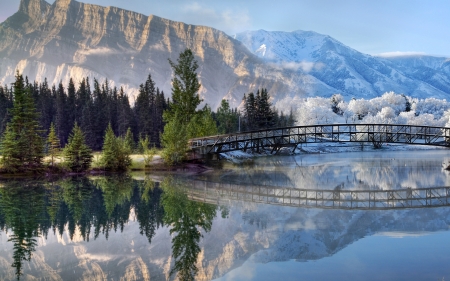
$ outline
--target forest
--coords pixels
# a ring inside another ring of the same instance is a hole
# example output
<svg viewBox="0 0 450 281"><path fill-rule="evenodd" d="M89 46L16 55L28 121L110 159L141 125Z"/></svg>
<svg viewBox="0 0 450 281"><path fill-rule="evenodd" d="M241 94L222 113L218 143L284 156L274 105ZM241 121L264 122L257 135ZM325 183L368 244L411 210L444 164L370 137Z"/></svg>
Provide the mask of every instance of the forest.
<svg viewBox="0 0 450 281"><path fill-rule="evenodd" d="M256 95L252 93L245 95L243 100L244 108L243 112L230 108L228 101L223 100L216 113L206 104L200 108L202 100L198 93L201 86L198 80L196 71L198 66L191 51L186 49L176 62L169 61L173 71L171 98L166 98L164 92L159 90L150 74L145 82L140 85L140 89L133 106L123 88L110 87L108 80L101 83L94 78L92 87L88 77L82 79L77 87L71 78L66 88L63 84L49 86L47 80L41 83L35 82L31 83L18 72L14 83L9 87L0 87L0 151L2 155L1 163L6 172L29 171L40 171L44 154L51 156L51 166L54 167L54 159L60 148L64 149L63 153L70 170L80 172L88 169L92 161L92 151L103 151L102 160L104 167L110 170L125 170L131 163L129 155L137 150L145 151L152 147L156 148L163 147L163 158L170 165L184 161L188 138L235 132L239 130L249 130L294 125L293 111L287 116L278 113L270 102L270 96L266 89L257 90Z"/></svg>

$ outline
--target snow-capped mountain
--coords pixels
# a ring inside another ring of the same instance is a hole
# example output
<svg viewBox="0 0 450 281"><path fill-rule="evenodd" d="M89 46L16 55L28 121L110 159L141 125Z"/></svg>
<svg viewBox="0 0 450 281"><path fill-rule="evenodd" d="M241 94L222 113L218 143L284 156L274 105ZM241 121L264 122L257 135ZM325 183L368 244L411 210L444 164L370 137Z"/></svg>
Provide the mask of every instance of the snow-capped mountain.
<svg viewBox="0 0 450 281"><path fill-rule="evenodd" d="M450 64L447 59L430 57L385 58L366 55L350 48L328 36L306 31L284 32L253 31L237 34L234 38L221 31L205 26L196 26L161 18L153 15L148 16L114 7L105 7L78 2L74 0L56 0L52 5L43 0L21 0L19 11L0 24L0 85L13 82L16 69L33 81L42 82L46 77L50 85L62 82L66 86L71 77L77 86L83 77L95 78L102 83L107 77L111 86L123 86L133 102L140 86L150 73L157 86L169 96L171 92L172 71L167 59L176 60L179 53L188 47L192 50L199 64L198 74L201 85L200 96L215 110L223 98L228 99L233 107L240 105L244 93L253 92L261 88L267 88L274 104L278 101L316 96L329 97L336 93L341 93L348 99L361 97L372 98L389 91L419 97L448 98L450 91Z"/></svg>
<svg viewBox="0 0 450 281"><path fill-rule="evenodd" d="M277 32L260 31L249 31L237 34L235 38L239 40L250 50L255 54L269 62L294 70L300 73L307 73L347 97L357 97L372 98L380 95L388 91L392 91L415 97L424 98L432 96L438 98L448 98L450 91L450 60L443 58L424 56L392 57L377 57L363 54L326 35L319 34L311 31Z"/></svg>

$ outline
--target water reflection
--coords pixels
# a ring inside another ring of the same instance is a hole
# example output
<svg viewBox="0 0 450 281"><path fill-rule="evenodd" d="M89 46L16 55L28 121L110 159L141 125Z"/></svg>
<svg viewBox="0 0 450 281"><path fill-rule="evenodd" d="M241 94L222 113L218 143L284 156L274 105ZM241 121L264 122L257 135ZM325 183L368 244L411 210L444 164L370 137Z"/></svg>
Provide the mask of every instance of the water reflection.
<svg viewBox="0 0 450 281"><path fill-rule="evenodd" d="M150 244L157 229L164 226L168 227L172 236L172 252L174 263L169 275L176 274L179 280L193 280L198 270L196 264L200 248L198 244L203 233L210 231L216 212L216 206L189 200L183 188L174 179L168 178L160 184L150 181L135 181L126 175L118 177L103 177L94 179L80 178L73 178L51 183L35 182L5 182L0 189L0 227L8 237L7 243L13 243L13 262L11 266L15 268L15 276L18 280L23 274L23 263L31 261L39 237L47 237L49 231L57 232L61 238L66 230L72 242L75 238L75 232L79 233L78 238L88 242L91 236L91 229L95 240L102 235L108 240L111 230L123 232L132 212L139 225L140 234L146 236ZM11 275L2 270L0 280L14 280ZM143 278L150 278L144 274Z"/></svg>
<svg viewBox="0 0 450 281"><path fill-rule="evenodd" d="M200 252L199 242L202 235L200 231L210 232L212 225L212 221L216 214L216 206L204 203L192 201L188 200L187 194L171 177L163 181L161 186L164 191L162 202L165 211L164 222L171 226L170 234L173 234L172 243L172 254L175 261L171 274L176 272L180 280L194 280L198 270L196 264L198 255Z"/></svg>
<svg viewBox="0 0 450 281"><path fill-rule="evenodd" d="M271 278L261 273L247 279L297 279L304 274L314 280L318 270L310 269L305 261L334 261L341 258L339 253L369 236L379 234L400 237L411 235L419 237L402 253L407 257L415 257L420 268L450 277L450 270L439 265L450 262L448 254L440 255L438 263L430 257L436 256L436 248L414 248L424 233L441 231L447 233L450 223L450 207L416 209L406 208L395 210L344 210L290 207L237 200L230 197L219 202L202 197L205 191L215 190L214 184L203 182L198 194L178 178L166 178L160 182L148 180L135 180L128 176L117 177L73 178L55 182L5 182L0 189L0 280L29 279L62 280L194 280L210 280L231 274L238 268L247 269L248 260L269 269L273 262L299 262L291 267L301 267L303 272L288 275L289 268L282 268L283 276ZM449 237L445 235L434 242L444 251L450 251ZM379 264L368 261L364 268L379 268ZM410 269L408 264L398 264L397 270ZM392 253L388 252L382 259L388 261ZM427 279L417 273L416 279ZM420 250L421 255L413 254Z"/></svg>
<svg viewBox="0 0 450 281"><path fill-rule="evenodd" d="M315 154L291 156L279 156L255 159L251 165L244 165L238 168L232 167L225 167L225 172L213 173L200 176L199 179L209 181L239 184L277 186L304 189L317 189L331 190L337 187L349 190L378 190L433 187L440 186L450 186L450 172L443 172L443 167L448 165L450 161L450 152L446 151L416 151L412 152L396 151L385 153L375 152L353 153Z"/></svg>

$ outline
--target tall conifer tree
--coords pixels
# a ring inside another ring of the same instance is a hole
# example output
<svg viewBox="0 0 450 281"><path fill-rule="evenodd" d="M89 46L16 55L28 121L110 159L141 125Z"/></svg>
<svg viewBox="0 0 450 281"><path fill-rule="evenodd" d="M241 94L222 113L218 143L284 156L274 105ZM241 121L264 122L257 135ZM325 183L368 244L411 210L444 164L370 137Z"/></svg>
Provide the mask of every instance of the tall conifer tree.
<svg viewBox="0 0 450 281"><path fill-rule="evenodd" d="M25 87L23 77L17 71L15 83L13 84L14 98L13 106L11 109L11 121L8 123L6 132L3 138L2 147L2 158L1 162L4 169L11 172L24 171L38 171L42 166L42 161L44 154L44 142L40 135L39 116L37 111L29 88Z"/></svg>

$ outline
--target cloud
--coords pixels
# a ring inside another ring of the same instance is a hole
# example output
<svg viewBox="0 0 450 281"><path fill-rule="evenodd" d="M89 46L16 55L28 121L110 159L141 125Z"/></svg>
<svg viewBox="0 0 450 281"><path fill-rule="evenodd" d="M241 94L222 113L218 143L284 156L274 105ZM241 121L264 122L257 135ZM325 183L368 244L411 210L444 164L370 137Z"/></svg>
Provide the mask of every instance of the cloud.
<svg viewBox="0 0 450 281"><path fill-rule="evenodd" d="M406 52L396 51L394 52L388 52L377 54L376 54L373 56L380 57L389 58L393 57L397 57L414 56L421 56L426 55L425 53L421 52Z"/></svg>
<svg viewBox="0 0 450 281"><path fill-rule="evenodd" d="M381 232L374 234L377 236L384 236L394 238L414 237L418 237L430 235L432 233L428 232L419 232L415 233L403 232L399 232L393 231L391 232Z"/></svg>
<svg viewBox="0 0 450 281"><path fill-rule="evenodd" d="M301 70L306 73L308 73L313 70L319 71L325 66L323 63L319 63L304 61L300 62L282 62L278 64L272 64L272 66L279 68L291 70L296 71Z"/></svg>
<svg viewBox="0 0 450 281"><path fill-rule="evenodd" d="M130 54L133 52L129 50L110 49L112 48L102 47L97 47L99 48L94 48L79 50L78 53L85 56L92 55L105 56L109 55L122 54Z"/></svg>
<svg viewBox="0 0 450 281"><path fill-rule="evenodd" d="M250 17L247 11L243 10L237 10L229 8L222 11L219 11L213 8L202 5L197 2L192 2L192 3L185 5L183 9L184 15L184 21L188 23L192 23L197 25L201 25L210 26L217 29L224 31L229 34L233 34L240 31L250 28Z"/></svg>

